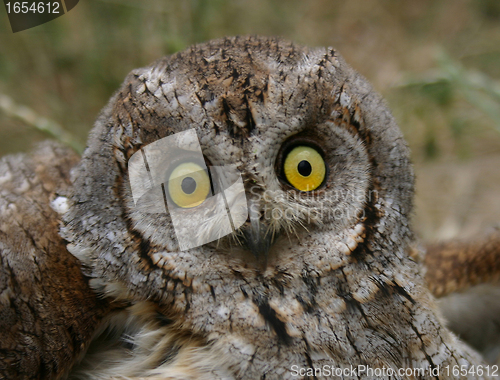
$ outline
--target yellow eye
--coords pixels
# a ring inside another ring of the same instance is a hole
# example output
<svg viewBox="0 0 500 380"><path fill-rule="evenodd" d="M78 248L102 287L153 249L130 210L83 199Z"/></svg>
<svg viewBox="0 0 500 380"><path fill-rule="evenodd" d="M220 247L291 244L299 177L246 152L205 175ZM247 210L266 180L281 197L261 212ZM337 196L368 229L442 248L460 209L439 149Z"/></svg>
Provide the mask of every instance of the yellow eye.
<svg viewBox="0 0 500 380"><path fill-rule="evenodd" d="M290 184L300 191L311 191L319 187L324 181L326 172L325 163L322 157L317 150L308 146L297 146L288 153L284 163L284 171L286 178Z"/></svg>
<svg viewBox="0 0 500 380"><path fill-rule="evenodd" d="M173 170L168 180L168 190L170 197L175 204L182 208L191 208L199 205L205 201L210 191L210 179L205 169L195 163L187 162L179 165Z"/></svg>

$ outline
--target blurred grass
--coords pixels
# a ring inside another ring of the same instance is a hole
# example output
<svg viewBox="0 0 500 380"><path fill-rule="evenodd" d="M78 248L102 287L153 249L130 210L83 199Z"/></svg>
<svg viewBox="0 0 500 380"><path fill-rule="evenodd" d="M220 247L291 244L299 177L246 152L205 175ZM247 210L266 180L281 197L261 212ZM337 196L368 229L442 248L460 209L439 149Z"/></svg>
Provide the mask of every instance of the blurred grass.
<svg viewBox="0 0 500 380"><path fill-rule="evenodd" d="M162 56L182 49L191 44L226 35L245 34L279 35L303 44L314 46L335 46L350 64L368 78L388 101L412 149L414 161L421 162L428 160L466 159L500 152L500 102L498 86L500 75L500 0L425 0L410 2L395 0L314 0L310 1L214 0L165 1L161 0L82 0L70 13L51 22L20 33L12 34L4 7L0 7L0 94L6 95L17 105L26 107L35 114L65 128L77 144L84 143L97 115L130 70L145 65ZM0 155L29 149L33 143L48 137L23 119L0 110Z"/></svg>

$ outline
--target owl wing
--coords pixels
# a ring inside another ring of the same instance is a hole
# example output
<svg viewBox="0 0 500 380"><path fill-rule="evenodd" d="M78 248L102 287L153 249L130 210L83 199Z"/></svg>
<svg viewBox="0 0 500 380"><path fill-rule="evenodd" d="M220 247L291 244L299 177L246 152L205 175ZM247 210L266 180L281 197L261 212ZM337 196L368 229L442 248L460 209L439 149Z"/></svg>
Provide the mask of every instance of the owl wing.
<svg viewBox="0 0 500 380"><path fill-rule="evenodd" d="M500 228L470 241L456 240L429 245L425 258L427 284L435 296L439 298L439 306L448 323L448 327L471 345L483 353L484 357L490 362L500 364Z"/></svg>
<svg viewBox="0 0 500 380"><path fill-rule="evenodd" d="M70 150L54 143L43 143L33 154L8 156L0 159L0 375L0 379L49 379L65 377L71 366L85 351L97 326L107 310L106 302L97 298L88 285L88 281L81 272L79 262L66 249L65 243L58 233L60 220L57 210L64 211L66 199L62 196L70 187L69 170L78 160L77 155Z"/></svg>

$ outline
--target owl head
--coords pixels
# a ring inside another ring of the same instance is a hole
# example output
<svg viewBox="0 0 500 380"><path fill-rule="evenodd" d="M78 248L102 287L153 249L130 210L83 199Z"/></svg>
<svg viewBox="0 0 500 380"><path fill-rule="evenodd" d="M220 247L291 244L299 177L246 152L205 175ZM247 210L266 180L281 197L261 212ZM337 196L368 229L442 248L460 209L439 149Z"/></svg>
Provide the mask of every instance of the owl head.
<svg viewBox="0 0 500 380"><path fill-rule="evenodd" d="M391 304L392 293L411 298L419 285L419 270L408 253L412 235L408 220L412 210L413 178L408 149L389 109L364 78L351 69L333 48L310 49L278 39L235 36L198 45L131 72L97 120L81 162L72 172L74 189L62 231L70 251L82 261L95 288L109 296L135 301L148 300L163 306L170 319L182 320L182 327L206 337L236 342L250 335L257 341L274 346L284 342L290 347L314 346L332 338L334 329L304 339L313 313L325 314L333 326L363 324L362 315L348 306L374 303L380 310ZM235 212L225 197L217 197L234 184L239 186ZM161 148L161 141L171 141L179 150ZM186 248L180 235L198 242ZM223 233L221 225L229 220L230 230ZM337 328L337 336L349 336L347 331ZM233 178L224 186L220 185L220 178ZM138 199L137 190L143 184L142 199ZM176 226L175 219L181 221L183 228Z"/></svg>

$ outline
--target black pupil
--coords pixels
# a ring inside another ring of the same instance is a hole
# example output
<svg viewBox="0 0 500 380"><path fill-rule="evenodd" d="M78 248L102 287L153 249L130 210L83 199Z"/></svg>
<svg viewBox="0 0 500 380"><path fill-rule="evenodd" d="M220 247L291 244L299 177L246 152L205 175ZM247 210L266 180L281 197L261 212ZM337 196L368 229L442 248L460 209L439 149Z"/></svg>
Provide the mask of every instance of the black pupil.
<svg viewBox="0 0 500 380"><path fill-rule="evenodd" d="M196 181L191 177L187 177L182 180L181 187L184 193L188 194L192 194L195 191L196 187Z"/></svg>
<svg viewBox="0 0 500 380"><path fill-rule="evenodd" d="M299 174L305 177L309 176L311 174L312 170L312 168L309 162L305 160L301 160L303 161L300 161L297 167Z"/></svg>

